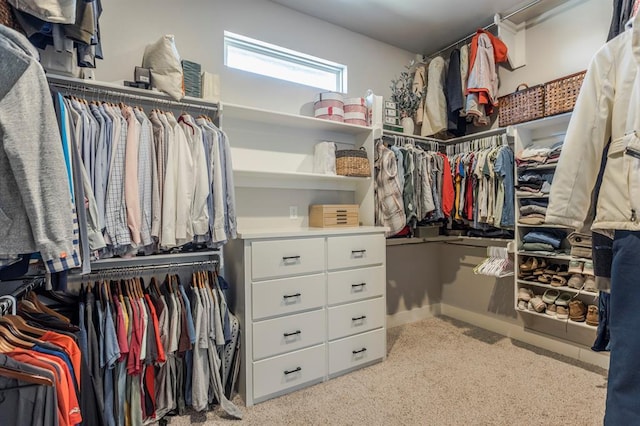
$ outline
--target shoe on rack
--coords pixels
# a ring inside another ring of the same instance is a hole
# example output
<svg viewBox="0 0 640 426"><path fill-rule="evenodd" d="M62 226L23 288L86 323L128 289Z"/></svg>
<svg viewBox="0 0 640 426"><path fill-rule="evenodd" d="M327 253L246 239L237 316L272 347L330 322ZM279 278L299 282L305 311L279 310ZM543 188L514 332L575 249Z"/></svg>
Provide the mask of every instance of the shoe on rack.
<svg viewBox="0 0 640 426"><path fill-rule="evenodd" d="M518 288L518 300L521 301L527 302L531 300L531 299L534 295L533 291L531 289L523 287Z"/></svg>
<svg viewBox="0 0 640 426"><path fill-rule="evenodd" d="M551 282L551 286L556 287L561 287L565 286L567 282L566 278L563 277L559 275L554 275L552 278Z"/></svg>
<svg viewBox="0 0 640 426"><path fill-rule="evenodd" d="M581 274L573 274L569 280L568 282L568 286L575 289L582 289L585 283L585 277Z"/></svg>
<svg viewBox="0 0 640 426"><path fill-rule="evenodd" d="M583 263L579 261L575 260L571 260L569 264L568 271L569 273L574 274L581 274L583 271Z"/></svg>
<svg viewBox="0 0 640 426"><path fill-rule="evenodd" d="M560 269L560 265L558 264L550 264L545 270L544 272L547 274L552 275L554 275L558 273Z"/></svg>
<svg viewBox="0 0 640 426"><path fill-rule="evenodd" d="M572 300L569 304L569 320L577 322L581 322L585 321L587 309L583 302L579 300Z"/></svg>
<svg viewBox="0 0 640 426"><path fill-rule="evenodd" d="M532 272L538 268L538 262L537 258L533 257L529 257L524 263L520 264L520 268L518 268L522 271L528 272Z"/></svg>
<svg viewBox="0 0 640 426"><path fill-rule="evenodd" d="M519 300L518 303L517 308L521 310L527 310L528 308L528 304L527 302L523 300Z"/></svg>
<svg viewBox="0 0 640 426"><path fill-rule="evenodd" d="M568 265L566 264L561 264L558 271L556 275L567 278L571 275L570 274L568 270Z"/></svg>
<svg viewBox="0 0 640 426"><path fill-rule="evenodd" d="M535 295L529 302L533 308L533 310L539 313L543 313L546 309L546 305L542 299L539 295Z"/></svg>
<svg viewBox="0 0 640 426"><path fill-rule="evenodd" d="M548 304L545 312L546 314L553 317L557 316L557 305L553 304Z"/></svg>
<svg viewBox="0 0 640 426"><path fill-rule="evenodd" d="M594 326L598 326L599 322L599 310L597 306L593 305L589 305L587 310L586 319L586 323L589 325Z"/></svg>
<svg viewBox="0 0 640 426"><path fill-rule="evenodd" d="M591 261L585 261L583 267L583 274L589 276L595 276L593 262Z"/></svg>
<svg viewBox="0 0 640 426"><path fill-rule="evenodd" d="M547 304L554 304L560 295L560 291L553 289L549 289L547 290L546 290L542 297L542 300Z"/></svg>
<svg viewBox="0 0 640 426"><path fill-rule="evenodd" d="M594 293L598 291L596 284L595 277L590 275L587 275L585 279L584 286L584 290L590 292L594 292Z"/></svg>
<svg viewBox="0 0 640 426"><path fill-rule="evenodd" d="M567 307L565 306L557 305L556 303L556 309L557 313L556 314L556 318L561 319L568 319L569 315L569 311Z"/></svg>
<svg viewBox="0 0 640 426"><path fill-rule="evenodd" d="M573 297L571 293L566 292L562 292L558 297L555 302L555 304L559 306L563 306L568 308L569 304Z"/></svg>
<svg viewBox="0 0 640 426"><path fill-rule="evenodd" d="M540 258L536 260L538 261L538 267L534 270L533 271L533 275L536 276L541 275L545 273L548 266L546 261L544 258Z"/></svg>
<svg viewBox="0 0 640 426"><path fill-rule="evenodd" d="M545 284L549 284L551 282L552 276L548 274L541 274L543 275L539 275L537 278L538 281Z"/></svg>

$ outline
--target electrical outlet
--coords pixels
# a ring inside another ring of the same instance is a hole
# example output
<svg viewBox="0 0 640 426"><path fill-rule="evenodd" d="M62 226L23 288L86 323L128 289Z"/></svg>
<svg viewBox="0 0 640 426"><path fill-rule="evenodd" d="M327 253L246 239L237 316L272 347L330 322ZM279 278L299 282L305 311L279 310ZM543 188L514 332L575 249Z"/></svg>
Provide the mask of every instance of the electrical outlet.
<svg viewBox="0 0 640 426"><path fill-rule="evenodd" d="M298 210L297 206L290 206L289 209L289 213L290 219L297 219L298 217Z"/></svg>

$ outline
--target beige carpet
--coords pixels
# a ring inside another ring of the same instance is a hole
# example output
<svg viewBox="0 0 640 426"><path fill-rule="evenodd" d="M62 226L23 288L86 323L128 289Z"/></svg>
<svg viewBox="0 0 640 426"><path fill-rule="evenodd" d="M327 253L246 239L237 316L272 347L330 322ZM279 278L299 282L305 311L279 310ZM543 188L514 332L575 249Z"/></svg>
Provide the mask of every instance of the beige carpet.
<svg viewBox="0 0 640 426"><path fill-rule="evenodd" d="M388 358L384 362L303 390L247 408L238 396L233 401L242 406L245 416L242 421L224 419L220 411L170 418L169 425L202 424L289 425L602 425L606 389L606 371L527 345L455 320L440 317L388 330Z"/></svg>

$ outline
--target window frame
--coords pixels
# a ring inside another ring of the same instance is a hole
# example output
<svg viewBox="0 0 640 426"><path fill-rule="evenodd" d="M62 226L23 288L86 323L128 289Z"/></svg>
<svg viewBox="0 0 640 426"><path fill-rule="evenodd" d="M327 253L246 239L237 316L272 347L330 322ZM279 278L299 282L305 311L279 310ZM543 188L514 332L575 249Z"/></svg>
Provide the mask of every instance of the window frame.
<svg viewBox="0 0 640 426"><path fill-rule="evenodd" d="M224 30L224 65L230 68L236 69L286 81L293 83L341 93L347 93L347 75L348 69L347 65L337 63L279 46L254 39ZM239 68L228 64L228 47L239 49L247 53L282 61L289 63L298 67L306 67L307 69L325 72L335 75L335 88L320 87L311 83L304 83L283 77L278 77L259 72L261 70L248 70L243 68Z"/></svg>

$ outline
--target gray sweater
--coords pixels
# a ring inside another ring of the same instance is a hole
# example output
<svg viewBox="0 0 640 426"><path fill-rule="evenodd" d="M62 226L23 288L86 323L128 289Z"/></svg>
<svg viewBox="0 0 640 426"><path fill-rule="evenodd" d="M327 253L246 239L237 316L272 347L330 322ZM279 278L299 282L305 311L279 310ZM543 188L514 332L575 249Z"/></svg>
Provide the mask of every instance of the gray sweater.
<svg viewBox="0 0 640 426"><path fill-rule="evenodd" d="M0 258L25 253L40 252L45 263L63 258L68 259L74 254L73 239L73 219L71 198L60 134L47 82L36 51L24 36L0 24Z"/></svg>

